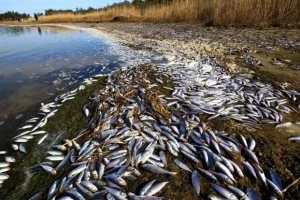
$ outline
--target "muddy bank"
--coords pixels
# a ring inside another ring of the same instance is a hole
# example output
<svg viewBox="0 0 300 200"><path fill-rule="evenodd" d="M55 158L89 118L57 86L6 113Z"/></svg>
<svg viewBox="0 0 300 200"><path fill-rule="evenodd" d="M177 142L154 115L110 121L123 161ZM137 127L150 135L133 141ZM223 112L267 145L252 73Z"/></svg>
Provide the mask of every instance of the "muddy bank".
<svg viewBox="0 0 300 200"><path fill-rule="evenodd" d="M278 28L260 29L250 29L252 28L238 29L233 28L225 29L221 29L199 25L162 24L124 23L92 23L90 24L76 24L79 26L86 27L103 31L115 37L126 45L131 45L138 49L150 50L166 54L169 52L191 58L199 58L203 53L210 54L218 59L219 65L227 69L232 73L244 72L245 68L247 72L251 72L261 76L262 80L271 81L276 86L275 84L288 82L293 89L300 90L299 78L300 74L300 29L282 29ZM245 61L250 57L253 57L260 61L261 65L256 62L250 63Z"/></svg>

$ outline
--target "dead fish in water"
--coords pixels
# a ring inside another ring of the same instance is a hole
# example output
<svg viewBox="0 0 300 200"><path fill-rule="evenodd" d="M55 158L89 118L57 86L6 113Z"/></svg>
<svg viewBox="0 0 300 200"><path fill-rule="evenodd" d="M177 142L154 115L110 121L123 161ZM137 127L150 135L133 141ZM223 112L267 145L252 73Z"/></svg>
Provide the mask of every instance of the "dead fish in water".
<svg viewBox="0 0 300 200"><path fill-rule="evenodd" d="M20 151L24 153L27 153L26 149L25 144L21 143L19 146Z"/></svg>
<svg viewBox="0 0 300 200"><path fill-rule="evenodd" d="M16 116L15 119L20 119L23 115L24 114L20 114Z"/></svg>
<svg viewBox="0 0 300 200"><path fill-rule="evenodd" d="M20 148L19 147L17 144L12 144L12 149L16 151Z"/></svg>
<svg viewBox="0 0 300 200"><path fill-rule="evenodd" d="M2 168L0 168L0 173L2 173L10 170L12 168L6 167Z"/></svg>
<svg viewBox="0 0 300 200"><path fill-rule="evenodd" d="M8 167L10 164L11 163L5 162L0 162L0 166L1 168Z"/></svg>
<svg viewBox="0 0 300 200"><path fill-rule="evenodd" d="M24 132L23 132L20 134L12 138L13 139L14 139L27 134L31 132L30 131L26 131Z"/></svg>
<svg viewBox="0 0 300 200"><path fill-rule="evenodd" d="M15 142L20 143L24 143L28 142L28 140L23 138L18 138L14 140Z"/></svg>
<svg viewBox="0 0 300 200"><path fill-rule="evenodd" d="M6 156L5 159L6 162L12 163L16 161L14 157L12 156Z"/></svg>
<svg viewBox="0 0 300 200"><path fill-rule="evenodd" d="M33 123L37 121L39 118L37 117L33 117L35 118L32 118L24 122L30 123Z"/></svg>
<svg viewBox="0 0 300 200"><path fill-rule="evenodd" d="M46 135L45 135L41 138L40 139L37 143L37 145L39 145L45 140L48 135L47 133Z"/></svg>
<svg viewBox="0 0 300 200"><path fill-rule="evenodd" d="M26 125L20 128L18 128L19 130L24 129L32 128L34 126L32 125Z"/></svg>
<svg viewBox="0 0 300 200"><path fill-rule="evenodd" d="M0 154L6 154L8 152L6 151L0 151Z"/></svg>
<svg viewBox="0 0 300 200"><path fill-rule="evenodd" d="M0 180L5 180L9 178L9 175L2 173L0 173Z"/></svg>

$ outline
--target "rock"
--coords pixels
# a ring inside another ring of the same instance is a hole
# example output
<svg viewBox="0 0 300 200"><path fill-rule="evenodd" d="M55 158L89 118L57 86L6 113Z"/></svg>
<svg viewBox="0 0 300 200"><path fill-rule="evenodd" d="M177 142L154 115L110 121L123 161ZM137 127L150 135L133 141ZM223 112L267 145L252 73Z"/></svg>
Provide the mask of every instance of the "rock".
<svg viewBox="0 0 300 200"><path fill-rule="evenodd" d="M129 15L121 14L116 16L115 16L112 21L119 21L123 22L128 20L128 19L132 17Z"/></svg>

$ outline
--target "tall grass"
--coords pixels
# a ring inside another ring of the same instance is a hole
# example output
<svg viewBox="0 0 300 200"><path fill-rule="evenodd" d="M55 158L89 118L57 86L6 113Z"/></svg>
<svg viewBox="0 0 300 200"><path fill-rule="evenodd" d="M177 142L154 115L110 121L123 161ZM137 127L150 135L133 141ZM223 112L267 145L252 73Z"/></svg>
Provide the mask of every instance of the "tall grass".
<svg viewBox="0 0 300 200"><path fill-rule="evenodd" d="M171 3L165 4L160 4L149 6L143 9L133 6L117 6L104 10L86 14L84 15L73 14L71 13L46 16L39 21L44 22L96 22L111 21L116 16L122 14L130 16L126 21L131 22L139 21L139 22L178 23L203 23L216 26L230 26L245 27L268 26L300 26L300 0L175 0Z"/></svg>

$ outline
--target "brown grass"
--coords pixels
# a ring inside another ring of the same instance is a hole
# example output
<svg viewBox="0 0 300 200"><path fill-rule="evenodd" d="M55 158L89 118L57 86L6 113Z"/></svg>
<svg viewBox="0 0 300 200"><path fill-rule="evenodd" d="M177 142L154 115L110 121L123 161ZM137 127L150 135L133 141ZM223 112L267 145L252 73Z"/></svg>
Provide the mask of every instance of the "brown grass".
<svg viewBox="0 0 300 200"><path fill-rule="evenodd" d="M45 16L39 19L40 22L96 22L111 21L116 16L122 14L129 16L126 21L131 22L146 22L169 23L204 23L209 25L220 26L254 27L279 26L287 27L290 26L299 26L300 20L300 4L299 0L175 0L171 3L150 6L144 9L141 9L134 6L117 6L100 11L81 15L71 13L63 14L57 14L49 16Z"/></svg>

